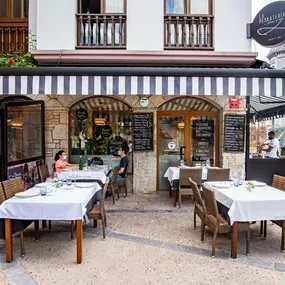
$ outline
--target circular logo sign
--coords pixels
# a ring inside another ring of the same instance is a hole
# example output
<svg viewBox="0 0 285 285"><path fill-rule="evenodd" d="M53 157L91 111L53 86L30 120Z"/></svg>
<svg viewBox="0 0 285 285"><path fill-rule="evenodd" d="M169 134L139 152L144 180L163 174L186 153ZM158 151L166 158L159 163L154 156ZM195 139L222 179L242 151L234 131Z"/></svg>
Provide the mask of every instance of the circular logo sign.
<svg viewBox="0 0 285 285"><path fill-rule="evenodd" d="M141 98L140 101L140 105L143 107L147 107L149 104L149 99L147 98Z"/></svg>
<svg viewBox="0 0 285 285"><path fill-rule="evenodd" d="M104 126L101 131L102 138L103 137L107 138L110 137L112 134L112 128L109 126Z"/></svg>
<svg viewBox="0 0 285 285"><path fill-rule="evenodd" d="M176 146L174 142L169 142L168 145L168 149L170 150L174 150Z"/></svg>
<svg viewBox="0 0 285 285"><path fill-rule="evenodd" d="M85 109L81 108L76 111L76 116L78 120L82 121L88 118L88 111Z"/></svg>
<svg viewBox="0 0 285 285"><path fill-rule="evenodd" d="M261 45L267 47L274 47L280 45L285 42L285 1L276 1L264 7L256 16L251 26L251 35L253 39L257 41Z"/></svg>

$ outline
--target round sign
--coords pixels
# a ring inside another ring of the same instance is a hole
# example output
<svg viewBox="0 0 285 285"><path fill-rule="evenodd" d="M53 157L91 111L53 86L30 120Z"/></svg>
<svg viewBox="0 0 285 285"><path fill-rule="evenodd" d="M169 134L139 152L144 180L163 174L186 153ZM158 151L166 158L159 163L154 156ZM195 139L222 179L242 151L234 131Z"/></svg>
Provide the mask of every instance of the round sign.
<svg viewBox="0 0 285 285"><path fill-rule="evenodd" d="M274 47L280 45L285 42L285 1L276 1L264 7L256 16L251 26L251 35L253 39L257 41L261 45L267 47Z"/></svg>
<svg viewBox="0 0 285 285"><path fill-rule="evenodd" d="M88 111L85 109L81 108L76 111L76 116L78 120L82 121L88 118Z"/></svg>
<svg viewBox="0 0 285 285"><path fill-rule="evenodd" d="M174 142L169 142L168 145L168 149L173 150L174 150L176 146Z"/></svg>
<svg viewBox="0 0 285 285"><path fill-rule="evenodd" d="M141 98L140 101L140 105L143 107L147 107L149 104L149 99L147 98Z"/></svg>
<svg viewBox="0 0 285 285"><path fill-rule="evenodd" d="M102 137L108 138L109 137L112 135L112 129L111 127L107 125L108 126L104 126L101 130L101 133Z"/></svg>

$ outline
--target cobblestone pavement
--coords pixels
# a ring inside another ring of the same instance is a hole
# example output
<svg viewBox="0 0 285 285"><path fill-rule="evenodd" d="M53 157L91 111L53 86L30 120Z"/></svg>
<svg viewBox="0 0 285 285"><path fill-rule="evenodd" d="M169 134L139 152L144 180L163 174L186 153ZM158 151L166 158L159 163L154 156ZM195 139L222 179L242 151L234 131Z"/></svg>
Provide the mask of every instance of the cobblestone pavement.
<svg viewBox="0 0 285 285"><path fill-rule="evenodd" d="M19 258L19 236L14 237L14 253L16 260L11 264L5 264L4 259L4 242L0 242L0 284L26 284L101 284L124 285L169 284L173 285L204 284L285 284L285 255L280 252L281 230L269 222L267 240L259 236L259 222L251 228L251 253L249 257L245 256L245 234L241 233L239 237L239 257L235 260L230 259L230 240L227 235L219 236L217 242L217 258L211 258L211 248L212 234L206 231L205 242L200 242L200 229L193 230L193 205L188 200L184 200L182 209L171 207L171 199L164 195L155 195L122 197L114 206L107 199L108 238L103 242L100 225L96 230L90 225L84 225L83 256L83 264L79 265L75 264L76 242L69 242L69 223L63 222L53 223L51 233L46 229L41 229L41 239L39 243L35 243L32 228L25 230L26 254L24 258Z"/></svg>

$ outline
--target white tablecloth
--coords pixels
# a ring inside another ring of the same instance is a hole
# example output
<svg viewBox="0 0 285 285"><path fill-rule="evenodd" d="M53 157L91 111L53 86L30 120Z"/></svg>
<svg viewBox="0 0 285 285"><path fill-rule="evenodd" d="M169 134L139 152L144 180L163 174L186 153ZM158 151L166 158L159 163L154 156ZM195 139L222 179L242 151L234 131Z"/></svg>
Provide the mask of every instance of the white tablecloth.
<svg viewBox="0 0 285 285"><path fill-rule="evenodd" d="M105 183L106 179L106 176L111 169L112 169L110 166L106 165L102 166L97 166L94 168L86 170L77 170L78 175L76 179L79 180L97 180L103 182L101 183ZM60 174L60 179L65 180L71 176L72 179L72 170L67 170L69 171L62 171Z"/></svg>
<svg viewBox="0 0 285 285"><path fill-rule="evenodd" d="M254 188L250 193L245 186L233 187L225 189L217 188L213 187L211 182L206 182L205 184L215 191L216 200L230 209L228 213L232 225L235 221L242 222L258 221L269 220L285 220L285 192L279 190L275 188L269 186L259 187Z"/></svg>
<svg viewBox="0 0 285 285"><path fill-rule="evenodd" d="M169 167L164 175L165 179L166 177L171 184L173 180L179 180L180 168L178 167ZM202 180L207 180L208 169L205 167L203 168L202 169ZM190 168L197 169L197 167L188 167L185 169Z"/></svg>
<svg viewBox="0 0 285 285"><path fill-rule="evenodd" d="M28 198L18 198L14 197L5 201L0 206L0 218L27 220L78 220L82 219L87 210L86 207L88 203L92 198L101 188L97 182L92 188L78 188L76 187L72 190L65 190L61 188L48 194L47 196L39 196Z"/></svg>

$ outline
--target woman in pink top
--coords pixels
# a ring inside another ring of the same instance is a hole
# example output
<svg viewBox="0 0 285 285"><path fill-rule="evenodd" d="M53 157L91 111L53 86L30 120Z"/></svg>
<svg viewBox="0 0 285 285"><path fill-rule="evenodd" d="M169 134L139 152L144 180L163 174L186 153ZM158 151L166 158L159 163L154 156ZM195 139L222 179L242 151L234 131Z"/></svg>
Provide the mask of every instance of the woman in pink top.
<svg viewBox="0 0 285 285"><path fill-rule="evenodd" d="M55 169L57 173L63 172L61 171L66 168L71 168L75 166L73 164L69 164L66 160L66 154L64 150L60 150L55 156L55 161L56 161L55 165Z"/></svg>

